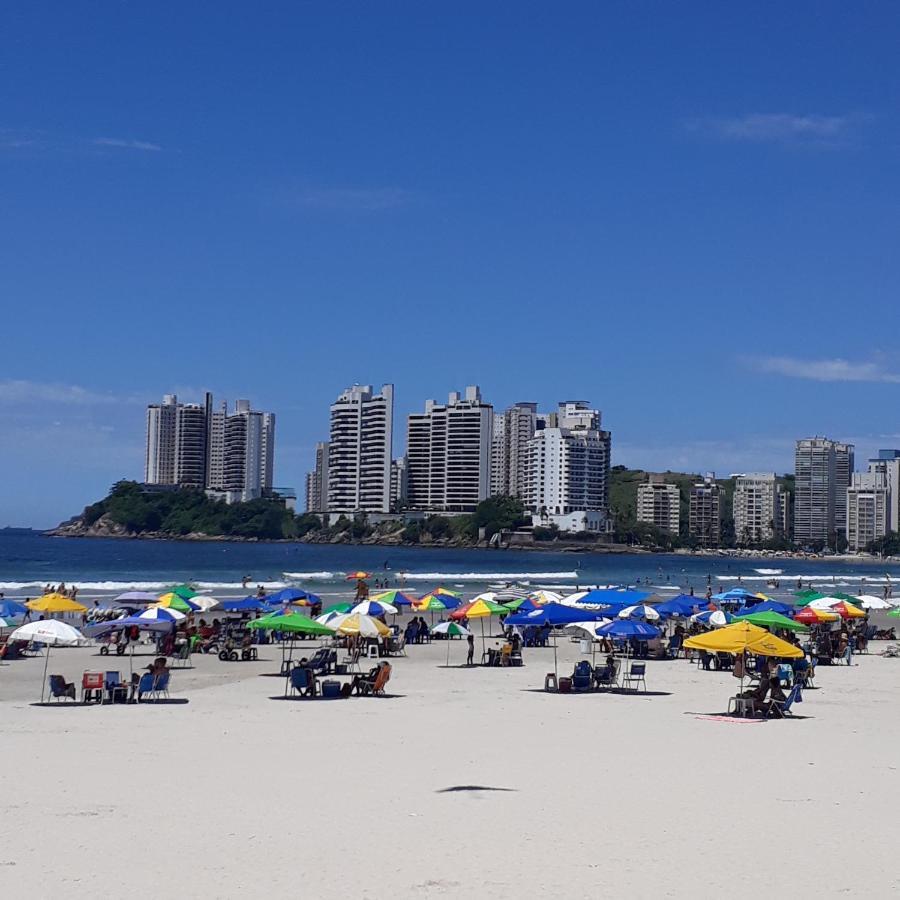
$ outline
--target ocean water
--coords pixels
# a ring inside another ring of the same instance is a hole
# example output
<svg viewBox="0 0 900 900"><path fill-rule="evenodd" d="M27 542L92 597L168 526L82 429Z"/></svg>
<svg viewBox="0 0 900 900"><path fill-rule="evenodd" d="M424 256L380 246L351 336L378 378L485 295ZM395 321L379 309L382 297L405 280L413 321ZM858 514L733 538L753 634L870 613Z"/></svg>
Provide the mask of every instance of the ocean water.
<svg viewBox="0 0 900 900"><path fill-rule="evenodd" d="M82 596L111 596L130 588L155 591L185 580L216 596L243 596L242 580L246 575L253 590L260 583L270 590L289 585L302 586L325 597L345 593L353 586L344 576L361 568L396 587L405 586L414 594L441 585L473 595L494 583L516 581L565 592L596 585L644 586L659 593L693 590L699 594L705 593L708 578L716 591L740 584L772 594L785 594L797 588L797 582L840 590L880 594L885 581L900 581L900 566L869 562L738 559L673 555L594 554L533 551L408 548L277 543L202 542L48 538L33 534L0 536L0 590L8 597L36 596L47 582L77 584Z"/></svg>

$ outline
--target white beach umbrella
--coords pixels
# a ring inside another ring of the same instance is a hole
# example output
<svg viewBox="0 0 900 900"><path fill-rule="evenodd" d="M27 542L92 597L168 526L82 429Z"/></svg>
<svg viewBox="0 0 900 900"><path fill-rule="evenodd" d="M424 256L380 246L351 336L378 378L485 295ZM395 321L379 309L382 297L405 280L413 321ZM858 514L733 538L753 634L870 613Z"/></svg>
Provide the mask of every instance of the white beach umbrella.
<svg viewBox="0 0 900 900"><path fill-rule="evenodd" d="M643 619L647 621L655 621L660 619L660 614L651 606L643 604L639 604L626 607L619 612L618 617L624 619L630 618L639 619Z"/></svg>
<svg viewBox="0 0 900 900"><path fill-rule="evenodd" d="M534 591L528 595L528 598L539 605L543 605L550 602L561 603L563 599L562 595L556 592L541 589Z"/></svg>
<svg viewBox="0 0 900 900"><path fill-rule="evenodd" d="M595 640L597 640L596 629L601 626L609 623L611 619L600 619L598 620L570 623L563 626L564 630L570 629L583 632Z"/></svg>
<svg viewBox="0 0 900 900"><path fill-rule="evenodd" d="M873 595L860 595L857 598L864 609L880 610L885 610L893 608L893 604L887 600Z"/></svg>
<svg viewBox="0 0 900 900"><path fill-rule="evenodd" d="M499 592L491 591L486 592L482 593L473 598L472 603L482 600L486 602L500 602L497 598Z"/></svg>
<svg viewBox="0 0 900 900"><path fill-rule="evenodd" d="M157 602L159 598L153 593L141 591L126 591L115 598L113 602L117 604L148 604Z"/></svg>
<svg viewBox="0 0 900 900"><path fill-rule="evenodd" d="M47 646L41 694L41 704L44 700L50 652L50 648L54 646L77 646L87 643L86 638L75 628L59 620L50 619L29 623L18 628L12 632L9 637L10 642L19 640L33 642L39 642Z"/></svg>
<svg viewBox="0 0 900 900"><path fill-rule="evenodd" d="M578 605L581 600L590 592L588 591L579 591L562 597L560 601L563 605L572 606Z"/></svg>
<svg viewBox="0 0 900 900"><path fill-rule="evenodd" d="M201 612L206 612L219 606L220 601L212 597L198 594L190 598L191 602L199 606Z"/></svg>
<svg viewBox="0 0 900 900"><path fill-rule="evenodd" d="M828 611L833 606L844 601L839 598L829 597L823 597L812 601L808 604L809 608Z"/></svg>

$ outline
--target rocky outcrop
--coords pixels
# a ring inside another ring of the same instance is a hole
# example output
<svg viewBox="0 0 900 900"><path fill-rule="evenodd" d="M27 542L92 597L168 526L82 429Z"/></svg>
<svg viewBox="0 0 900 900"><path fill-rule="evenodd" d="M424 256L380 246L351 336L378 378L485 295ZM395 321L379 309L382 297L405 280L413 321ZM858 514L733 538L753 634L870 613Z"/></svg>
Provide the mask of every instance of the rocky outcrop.
<svg viewBox="0 0 900 900"><path fill-rule="evenodd" d="M88 526L82 517L77 517L60 524L57 528L47 532L51 536L74 537L135 537L126 527L113 521L109 514L104 514L92 524Z"/></svg>

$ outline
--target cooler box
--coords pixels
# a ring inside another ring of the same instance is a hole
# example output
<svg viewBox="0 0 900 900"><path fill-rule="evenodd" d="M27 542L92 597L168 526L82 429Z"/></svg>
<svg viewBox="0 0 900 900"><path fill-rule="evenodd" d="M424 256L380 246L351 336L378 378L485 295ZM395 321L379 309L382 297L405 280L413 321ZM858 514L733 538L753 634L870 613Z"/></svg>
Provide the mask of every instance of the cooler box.
<svg viewBox="0 0 900 900"><path fill-rule="evenodd" d="M334 680L323 680L321 684L321 693L323 698L328 699L341 698L341 682Z"/></svg>

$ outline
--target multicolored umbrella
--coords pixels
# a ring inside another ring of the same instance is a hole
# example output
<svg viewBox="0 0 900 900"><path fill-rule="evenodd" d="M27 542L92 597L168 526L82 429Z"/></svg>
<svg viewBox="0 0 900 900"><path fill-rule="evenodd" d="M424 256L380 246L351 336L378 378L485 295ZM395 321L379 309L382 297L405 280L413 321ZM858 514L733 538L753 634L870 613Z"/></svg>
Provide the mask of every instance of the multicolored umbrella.
<svg viewBox="0 0 900 900"><path fill-rule="evenodd" d="M807 606L794 615L794 621L807 625L816 625L828 622L833 622L839 620L840 616L836 613L829 610L822 610Z"/></svg>
<svg viewBox="0 0 900 900"><path fill-rule="evenodd" d="M175 609L181 612L188 613L201 610L201 606L192 600L186 599L173 591L160 596L157 603L153 606L164 608Z"/></svg>
<svg viewBox="0 0 900 900"><path fill-rule="evenodd" d="M454 597L458 598L462 596L461 592L452 590L440 586L429 592L429 593L441 596L447 596Z"/></svg>
<svg viewBox="0 0 900 900"><path fill-rule="evenodd" d="M355 605L350 611L353 614L361 614L369 616L380 616L389 614L394 615L399 612L398 608L388 603L374 600L365 600Z"/></svg>
<svg viewBox="0 0 900 900"><path fill-rule="evenodd" d="M149 608L131 618L138 620L154 622L167 622L176 623L186 618L185 614L174 608L167 608L159 606L149 607Z"/></svg>
<svg viewBox="0 0 900 900"><path fill-rule="evenodd" d="M553 591L540 589L532 592L528 595L530 600L540 605L552 602L558 603L562 601L562 595Z"/></svg>
<svg viewBox="0 0 900 900"><path fill-rule="evenodd" d="M457 598L450 595L441 595L433 593L429 593L420 598L415 604L415 609L419 611L436 611L455 610L460 607L461 601Z"/></svg>
<svg viewBox="0 0 900 900"><path fill-rule="evenodd" d="M402 592L393 588L392 590L382 591L371 596L370 599L382 603L387 603L397 607L413 607L418 601L414 596Z"/></svg>
<svg viewBox="0 0 900 900"><path fill-rule="evenodd" d="M838 603L832 606L831 610L841 616L842 619L866 618L866 612L852 604L842 600Z"/></svg>
<svg viewBox="0 0 900 900"><path fill-rule="evenodd" d="M449 618L452 620L479 618L484 618L497 615L509 614L509 609L503 605L481 595L469 603L465 604L452 612Z"/></svg>
<svg viewBox="0 0 900 900"><path fill-rule="evenodd" d="M349 613L354 604L350 602L340 602L331 605L323 610L324 615L333 613L344 614Z"/></svg>
<svg viewBox="0 0 900 900"><path fill-rule="evenodd" d="M449 666L451 637L467 637L472 634L468 629L456 622L446 621L438 624L431 629L431 634L442 634L447 636L447 654L446 665Z"/></svg>
<svg viewBox="0 0 900 900"><path fill-rule="evenodd" d="M328 625L338 633L346 635L359 635L363 637L372 637L387 636L391 634L391 630L379 620L363 614L355 613L336 616Z"/></svg>
<svg viewBox="0 0 900 900"><path fill-rule="evenodd" d="M31 610L37 612L46 613L87 612L87 607L61 594L55 592L44 595L36 600L28 601L25 605Z"/></svg>
<svg viewBox="0 0 900 900"><path fill-rule="evenodd" d="M654 607L644 604L627 606L618 613L618 618L623 619L642 619L646 621L657 621L661 618L660 614Z"/></svg>
<svg viewBox="0 0 900 900"><path fill-rule="evenodd" d="M521 612L530 612L540 608L539 604L529 597L523 597L516 599L503 602L503 605L512 611Z"/></svg>

